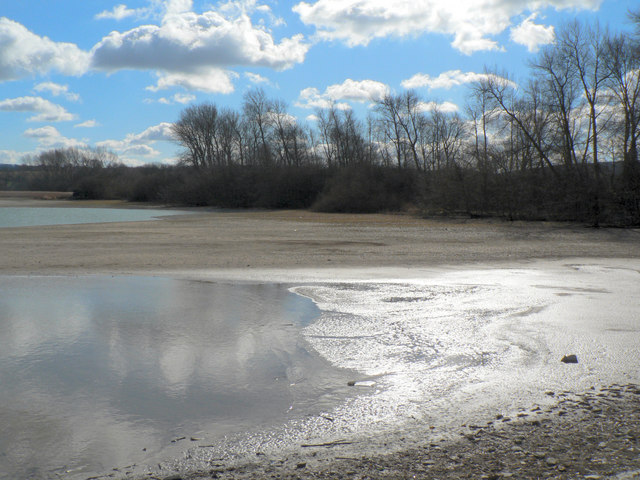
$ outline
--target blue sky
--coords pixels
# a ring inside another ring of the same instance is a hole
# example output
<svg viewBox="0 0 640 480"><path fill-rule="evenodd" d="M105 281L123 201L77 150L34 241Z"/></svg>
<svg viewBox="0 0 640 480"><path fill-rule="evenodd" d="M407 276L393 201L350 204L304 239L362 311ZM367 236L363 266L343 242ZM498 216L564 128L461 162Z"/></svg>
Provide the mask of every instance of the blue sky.
<svg viewBox="0 0 640 480"><path fill-rule="evenodd" d="M261 86L270 98L283 100L300 122L311 122L314 109L332 102L355 110L363 120L372 101L385 93L414 88L425 100L440 103L444 109L463 111L467 86L487 66L507 70L517 79L527 76L527 63L543 45L553 41L555 28L576 18L591 22L596 20L616 31L631 31L626 12L640 8L639 0L293 0L246 0L218 2L194 0L0 0L0 163L18 163L26 155L53 148L72 146L106 147L117 153L122 161L132 165L173 161L179 149L170 139L168 127L188 104L206 101L239 109L246 90Z"/></svg>

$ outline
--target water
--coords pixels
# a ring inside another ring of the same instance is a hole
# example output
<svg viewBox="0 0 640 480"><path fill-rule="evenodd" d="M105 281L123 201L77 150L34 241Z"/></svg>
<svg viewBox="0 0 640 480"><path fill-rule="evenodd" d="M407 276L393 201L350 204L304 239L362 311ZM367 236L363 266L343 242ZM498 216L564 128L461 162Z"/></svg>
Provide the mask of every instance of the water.
<svg viewBox="0 0 640 480"><path fill-rule="evenodd" d="M463 425L476 425L495 420L497 414L512 418L537 406L543 410L557 400L544 392L582 392L602 385L640 383L640 260L604 260L577 262L533 262L519 267L404 270L398 278L384 277L385 271L329 271L324 280L297 287L293 290L314 299L323 313L302 331L312 348L336 367L353 370L356 394L326 413L331 423L316 417L293 421L276 431L246 439L243 450L261 450L280 437L295 445L348 438L354 444L341 448L340 455L357 457L377 450L385 453L413 446L418 447L447 438L458 439ZM216 451L196 450L179 465L195 469L202 468L216 456ZM570 366L559 361L565 354L576 354L580 363ZM335 281L350 274L362 279ZM318 281L323 272L312 272ZM301 273L300 284L306 283Z"/></svg>
<svg viewBox="0 0 640 480"><path fill-rule="evenodd" d="M315 299L323 313L318 320L304 329L305 338L323 357L331 359L335 366L359 371L361 380L373 380L376 384L337 408L335 415L351 432L379 438L385 429L406 435L412 426L421 426L417 433L424 442L424 425L436 426L435 433L455 432L461 424L492 420L497 413L514 416L521 409L553 401L544 391L585 391L592 387L617 383L640 383L640 260L603 260L582 263L540 262L517 268L478 268L426 273L421 279L347 282L304 287L295 290ZM579 364L570 366L559 362L565 354L578 354Z"/></svg>
<svg viewBox="0 0 640 480"><path fill-rule="evenodd" d="M89 277L0 277L0 479L36 478L85 478L93 474L136 464L154 464L180 454L186 447L214 443L224 435L263 428L334 405L345 397L334 387L346 384L344 371L336 369L309 349L299 330L319 314L316 306L309 300L274 284L219 284L162 278L93 276Z"/></svg>
<svg viewBox="0 0 640 480"><path fill-rule="evenodd" d="M124 222L152 220L164 216L183 214L187 212L176 210L155 209L91 208L80 207L74 208L48 207L0 207L0 228L71 224L99 223L108 222Z"/></svg>
<svg viewBox="0 0 640 480"><path fill-rule="evenodd" d="M0 277L0 425L0 471L21 472L4 478L55 478L60 471L68 478L87 478L89 473L136 462L140 473L206 469L220 460L261 452L276 460L287 454L273 453L301 445L345 438L354 442L339 453L355 457L376 448L385 451L428 443L447 436L458 437L461 426L494 420L497 414L514 417L522 410L555 401L544 392L580 391L614 383L640 383L640 260L605 260L574 262L532 262L520 267L413 270L385 277L383 272L353 272L360 280L349 279L339 270L285 273L265 272L251 284L211 283L219 273L198 273L200 281L140 277L28 278ZM297 296L269 281L295 278ZM580 363L568 366L559 361L566 354L577 354Z"/></svg>

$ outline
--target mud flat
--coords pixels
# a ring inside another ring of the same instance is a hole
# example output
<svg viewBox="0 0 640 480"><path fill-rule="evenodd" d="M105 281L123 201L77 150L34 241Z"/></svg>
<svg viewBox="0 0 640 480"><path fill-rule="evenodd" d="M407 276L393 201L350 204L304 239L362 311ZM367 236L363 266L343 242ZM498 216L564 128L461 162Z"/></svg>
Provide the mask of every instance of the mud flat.
<svg viewBox="0 0 640 480"><path fill-rule="evenodd" d="M593 229L573 224L506 222L495 220L432 220L403 215L336 215L297 211L200 211L201 213L148 222L17 228L0 228L0 273L106 273L171 272L187 270L240 270L245 272L257 269L339 269L392 267L401 269L445 265L522 262L537 259L600 258L640 258L640 231L636 229ZM38 201L21 199L35 206L46 205L77 207L80 203L71 201ZM16 206L16 199L0 199L0 205Z"/></svg>

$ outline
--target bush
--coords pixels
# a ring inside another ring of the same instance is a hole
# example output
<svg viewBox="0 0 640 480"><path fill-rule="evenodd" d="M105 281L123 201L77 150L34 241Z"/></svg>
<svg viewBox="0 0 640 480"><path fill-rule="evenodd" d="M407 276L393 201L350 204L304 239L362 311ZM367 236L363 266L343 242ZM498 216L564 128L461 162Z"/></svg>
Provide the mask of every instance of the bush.
<svg viewBox="0 0 640 480"><path fill-rule="evenodd" d="M327 183L323 191L316 202L312 205L313 210L324 212L372 213L386 211L399 211L414 200L418 176L416 171L407 169L401 170L392 168L362 165L337 170Z"/></svg>

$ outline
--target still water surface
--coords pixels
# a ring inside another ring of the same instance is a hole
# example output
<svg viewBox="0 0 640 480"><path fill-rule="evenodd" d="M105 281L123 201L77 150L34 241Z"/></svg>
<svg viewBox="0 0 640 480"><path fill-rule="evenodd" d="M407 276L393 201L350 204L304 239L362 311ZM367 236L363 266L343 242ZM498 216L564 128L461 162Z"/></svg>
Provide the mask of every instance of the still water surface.
<svg viewBox="0 0 640 480"><path fill-rule="evenodd" d="M164 216L182 214L187 212L177 210L155 209L96 208L87 208L83 207L73 208L49 207L44 208L38 207L0 207L0 228L71 224L142 221L150 220Z"/></svg>
<svg viewBox="0 0 640 480"><path fill-rule="evenodd" d="M334 391L337 384L345 385L345 372L332 367L310 350L299 331L320 313L311 301L275 284L227 284L147 277L28 277L0 276L0 479L33 478L80 478L136 463L151 464L180 453L170 450L190 447L200 443L211 443L225 434L267 426L335 404L342 397Z"/></svg>

